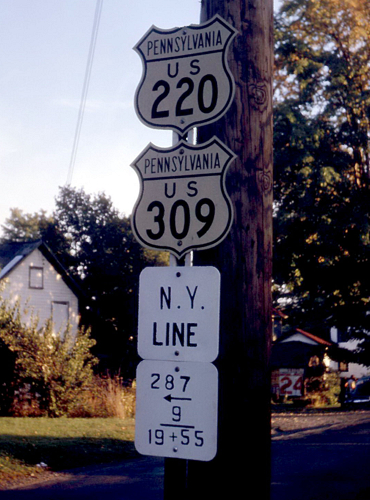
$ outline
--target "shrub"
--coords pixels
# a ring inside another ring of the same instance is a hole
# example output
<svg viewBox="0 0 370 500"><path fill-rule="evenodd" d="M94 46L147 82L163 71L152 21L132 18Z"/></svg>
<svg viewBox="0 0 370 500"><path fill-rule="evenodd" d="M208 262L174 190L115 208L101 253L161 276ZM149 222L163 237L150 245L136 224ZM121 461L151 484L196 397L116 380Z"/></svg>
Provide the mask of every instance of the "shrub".
<svg viewBox="0 0 370 500"><path fill-rule="evenodd" d="M69 412L69 416L74 417L99 417L104 418L111 417L122 418L122 419L134 417L135 411L135 398L136 392L134 386L128 387L123 386L122 379L117 376L112 378L108 376L94 376L93 380L79 395L74 405Z"/></svg>
<svg viewBox="0 0 370 500"><path fill-rule="evenodd" d="M322 375L314 377L307 378L305 384L307 397L310 399L312 406L316 407L337 404L339 400L340 392L340 378L338 372L327 372Z"/></svg>
<svg viewBox="0 0 370 500"><path fill-rule="evenodd" d="M32 318L29 325L22 324L20 306L9 307L3 300L0 304L0 338L15 355L15 374L13 385L16 396L12 411L21 412L22 402L26 399L32 400L32 412L54 416L66 415L75 403L77 395L87 387L93 378L93 366L97 363L97 359L93 357L90 351L95 344L88 330L79 330L75 336L69 328L57 335L53 333L52 324L50 320L39 328L37 318Z"/></svg>

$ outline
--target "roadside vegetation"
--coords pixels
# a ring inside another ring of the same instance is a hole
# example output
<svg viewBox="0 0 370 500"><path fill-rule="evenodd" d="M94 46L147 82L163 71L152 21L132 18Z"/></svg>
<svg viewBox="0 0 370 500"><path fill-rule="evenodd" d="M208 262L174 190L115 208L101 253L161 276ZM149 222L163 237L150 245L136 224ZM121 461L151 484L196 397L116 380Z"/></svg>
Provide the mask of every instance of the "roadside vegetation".
<svg viewBox="0 0 370 500"><path fill-rule="evenodd" d="M4 376L0 388L0 488L5 489L28 480L63 470L127 458L135 454L133 443L134 433L135 385L125 383L118 375L112 376L95 371L97 360L90 352L95 342L91 337L88 330L82 330L73 338L68 330L58 335L53 334L50 321L39 327L36 319L28 325L22 323L20 309L0 300L0 354L3 362L2 371Z"/></svg>
<svg viewBox="0 0 370 500"><path fill-rule="evenodd" d="M311 377L306 380L306 385L307 397L312 408L321 408L340 407L340 377L338 372L329 372L324 374L321 376Z"/></svg>
<svg viewBox="0 0 370 500"><path fill-rule="evenodd" d="M21 319L23 314L18 305L10 307L8 303L0 299L0 352L3 363L6 368L0 389L0 415L8 416L57 417L114 417L125 418L133 416L134 410L135 388L127 384L117 375L112 377L95 372L94 368L98 365L98 359L91 354L91 350L95 343L88 330L80 330L75 337L69 329L57 335L53 333L51 321L39 326L36 318L28 324L24 324Z"/></svg>

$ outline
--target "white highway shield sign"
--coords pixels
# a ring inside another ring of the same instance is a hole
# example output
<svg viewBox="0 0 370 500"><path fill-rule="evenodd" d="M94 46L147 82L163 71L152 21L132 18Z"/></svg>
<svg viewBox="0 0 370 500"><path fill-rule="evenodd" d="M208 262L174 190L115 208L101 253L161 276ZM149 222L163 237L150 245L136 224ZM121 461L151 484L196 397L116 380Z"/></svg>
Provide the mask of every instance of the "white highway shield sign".
<svg viewBox="0 0 370 500"><path fill-rule="evenodd" d="M135 445L138 452L145 455L205 461L213 460L217 451L217 417L218 395L218 375L216 367L210 363L202 363L162 361L152 361L144 360L138 366L137 371Z"/></svg>
<svg viewBox="0 0 370 500"><path fill-rule="evenodd" d="M171 148L160 148L150 144L131 165L138 173L141 187L139 197L134 208L132 219L132 226L135 236L142 245L154 249L167 250L179 257L193 249L201 250L215 246L223 240L231 227L233 215L232 205L225 188L225 174L235 154L222 143L218 138L214 137L206 143L194 146L182 140Z"/></svg>
<svg viewBox="0 0 370 500"><path fill-rule="evenodd" d="M234 96L234 81L227 63L227 50L231 41L236 34L236 30L218 15L203 24L165 30L152 26L134 48L143 60L143 74L135 96L135 109L140 120L149 127L175 130L181 134L194 127L208 124L220 118L228 109Z"/></svg>
<svg viewBox="0 0 370 500"><path fill-rule="evenodd" d="M139 288L138 348L138 352L142 359L211 362L218 356L219 340L220 284L220 272L214 267L207 266L197 267L174 267L148 267L141 271Z"/></svg>

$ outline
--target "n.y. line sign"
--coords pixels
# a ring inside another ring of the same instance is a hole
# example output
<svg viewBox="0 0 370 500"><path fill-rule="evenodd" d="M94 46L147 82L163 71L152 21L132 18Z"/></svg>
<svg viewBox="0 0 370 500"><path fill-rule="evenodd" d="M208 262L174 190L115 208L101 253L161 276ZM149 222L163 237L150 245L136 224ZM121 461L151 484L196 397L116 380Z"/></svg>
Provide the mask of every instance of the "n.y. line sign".
<svg viewBox="0 0 370 500"><path fill-rule="evenodd" d="M215 267L207 266L195 267L195 266L171 267L147 267L141 272L139 291L138 344L138 353L143 359L211 362L217 358L219 343L220 273Z"/></svg>

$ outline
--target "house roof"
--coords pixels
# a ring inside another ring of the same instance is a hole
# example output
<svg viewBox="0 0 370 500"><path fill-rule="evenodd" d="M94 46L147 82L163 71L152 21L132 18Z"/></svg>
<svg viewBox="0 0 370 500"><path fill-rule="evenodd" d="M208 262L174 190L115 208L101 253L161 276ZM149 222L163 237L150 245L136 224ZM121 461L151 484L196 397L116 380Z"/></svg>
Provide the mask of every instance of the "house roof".
<svg viewBox="0 0 370 500"><path fill-rule="evenodd" d="M276 343L280 343L289 342L291 338L292 342L293 340L292 336L293 337L297 335L301 335L311 341L319 345L330 346L334 345L332 343L310 333L298 328L296 328L292 330L294 331L289 332L289 334L283 336L278 339L277 339Z"/></svg>
<svg viewBox="0 0 370 500"><path fill-rule="evenodd" d="M6 242L0 245L0 279L4 278L17 264L33 251L41 245L41 240L30 242Z"/></svg>
<svg viewBox="0 0 370 500"><path fill-rule="evenodd" d="M272 347L271 360L270 360L272 369L283 368L306 368L312 356L322 356L328 347L332 348L333 344L317 336L298 328L294 328L287 334L281 337L275 341Z"/></svg>
<svg viewBox="0 0 370 500"><path fill-rule="evenodd" d="M324 345L329 346L333 345L332 343L321 338L312 334L301 329L297 328L296 331L297 332L314 341L318 343Z"/></svg>
<svg viewBox="0 0 370 500"><path fill-rule="evenodd" d="M36 249L40 250L45 257L53 266L68 286L72 289L75 294L79 296L83 295L82 289L63 266L50 249L42 240L35 240L37 241L21 242L7 242L0 244L0 280L4 278L23 260Z"/></svg>
<svg viewBox="0 0 370 500"><path fill-rule="evenodd" d="M273 317L280 317L282 319L287 319L288 317L287 315L283 313L280 309L274 308L272 308L272 311Z"/></svg>

